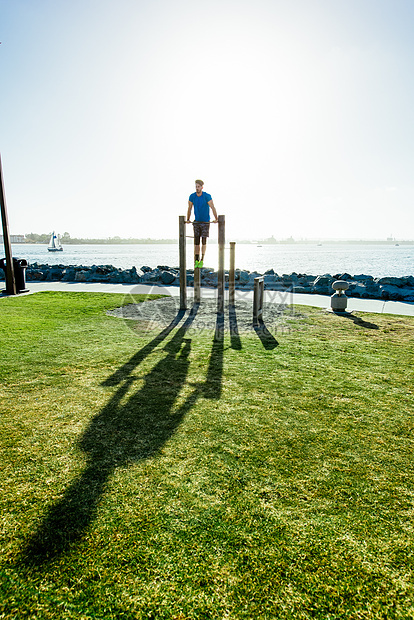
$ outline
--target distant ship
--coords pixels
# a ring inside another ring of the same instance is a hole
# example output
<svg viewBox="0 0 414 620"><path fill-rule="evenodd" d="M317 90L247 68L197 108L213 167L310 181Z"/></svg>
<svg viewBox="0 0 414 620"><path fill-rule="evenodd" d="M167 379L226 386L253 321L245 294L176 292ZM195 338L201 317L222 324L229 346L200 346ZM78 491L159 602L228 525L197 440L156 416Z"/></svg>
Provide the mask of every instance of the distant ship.
<svg viewBox="0 0 414 620"><path fill-rule="evenodd" d="M54 230L53 232L50 239L48 249L49 252L54 252L63 251L63 247L61 246L60 241L59 235L55 235L55 234Z"/></svg>

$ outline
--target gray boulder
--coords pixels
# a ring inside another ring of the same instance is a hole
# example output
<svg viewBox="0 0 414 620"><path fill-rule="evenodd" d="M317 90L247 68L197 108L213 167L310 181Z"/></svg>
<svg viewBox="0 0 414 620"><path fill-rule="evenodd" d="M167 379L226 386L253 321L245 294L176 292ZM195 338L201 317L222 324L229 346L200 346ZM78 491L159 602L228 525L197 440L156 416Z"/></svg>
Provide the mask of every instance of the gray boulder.
<svg viewBox="0 0 414 620"><path fill-rule="evenodd" d="M403 281L403 286L405 287L409 287L413 289L414 289L414 276L405 276L400 279Z"/></svg>
<svg viewBox="0 0 414 620"><path fill-rule="evenodd" d="M359 282L366 283L375 281L373 280L375 279L371 276L363 274L359 274L353 276L352 280Z"/></svg>
<svg viewBox="0 0 414 620"><path fill-rule="evenodd" d="M140 280L142 283L151 282L155 282L159 280L160 278L160 273L156 270L152 270L148 272L144 272Z"/></svg>
<svg viewBox="0 0 414 620"><path fill-rule="evenodd" d="M117 270L108 274L108 281L111 283L124 283L123 276L121 272L121 270Z"/></svg>
<svg viewBox="0 0 414 620"><path fill-rule="evenodd" d="M210 271L202 269L201 278L203 285L208 286L216 287L218 282L218 273L213 271Z"/></svg>
<svg viewBox="0 0 414 620"><path fill-rule="evenodd" d="M263 275L255 271L249 273L249 281L248 279L249 284L253 284L256 277L261 277L259 276Z"/></svg>
<svg viewBox="0 0 414 620"><path fill-rule="evenodd" d="M366 286L362 283L357 282L357 283L354 282L350 284L348 289L346 293L348 296L355 297L366 297Z"/></svg>
<svg viewBox="0 0 414 620"><path fill-rule="evenodd" d="M335 280L344 280L346 281L351 280L354 278L349 273L345 272L344 273L338 274L336 274L333 276Z"/></svg>
<svg viewBox="0 0 414 620"><path fill-rule="evenodd" d="M74 281L77 282L85 282L87 281L88 271L86 270L78 270L80 271L76 271Z"/></svg>
<svg viewBox="0 0 414 620"><path fill-rule="evenodd" d="M399 287L385 284L386 285L380 285L380 298L385 300L400 301L404 301L409 302L414 301L414 290L407 289L403 289Z"/></svg>
<svg viewBox="0 0 414 620"><path fill-rule="evenodd" d="M63 270L61 280L67 282L74 281L76 272L74 268L73 267L69 267Z"/></svg>
<svg viewBox="0 0 414 620"><path fill-rule="evenodd" d="M164 271L161 271L161 282L166 285L170 285L175 282L176 278L176 276L171 272L166 270L162 270Z"/></svg>
<svg viewBox="0 0 414 620"><path fill-rule="evenodd" d="M310 286L305 286L297 285L292 288L292 292L297 293L305 294L309 294L313 291L312 290Z"/></svg>
<svg viewBox="0 0 414 620"><path fill-rule="evenodd" d="M35 281L42 281L46 279L46 273L44 272L40 269L31 269L26 271L26 280Z"/></svg>
<svg viewBox="0 0 414 620"><path fill-rule="evenodd" d="M312 285L315 279L315 276L311 275L302 274L298 274L298 281L297 279L298 285L299 285L307 287Z"/></svg>
<svg viewBox="0 0 414 620"><path fill-rule="evenodd" d="M63 270L57 267L53 266L52 267L48 269L46 277L47 281L59 281L61 278Z"/></svg>
<svg viewBox="0 0 414 620"><path fill-rule="evenodd" d="M241 284L247 284L249 281L249 272L246 270L241 270L240 272L239 270L239 275L238 279Z"/></svg>
<svg viewBox="0 0 414 620"><path fill-rule="evenodd" d="M317 276L312 285L312 292L319 294L328 295L332 294L332 289L331 285L335 279L329 274L325 274L320 276ZM343 279L342 277L339 279Z"/></svg>
<svg viewBox="0 0 414 620"><path fill-rule="evenodd" d="M388 276L389 277L378 278L380 279L375 279L375 282L381 286L392 285L390 286L402 287L404 284L403 278L394 277Z"/></svg>

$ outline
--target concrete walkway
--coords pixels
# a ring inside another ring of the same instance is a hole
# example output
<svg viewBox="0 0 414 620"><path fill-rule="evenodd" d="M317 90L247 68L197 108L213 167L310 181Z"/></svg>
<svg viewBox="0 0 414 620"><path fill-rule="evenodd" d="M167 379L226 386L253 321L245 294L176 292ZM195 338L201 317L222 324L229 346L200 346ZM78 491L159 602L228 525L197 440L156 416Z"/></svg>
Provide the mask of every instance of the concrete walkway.
<svg viewBox="0 0 414 620"><path fill-rule="evenodd" d="M27 282L29 292L22 295L45 291L70 291L116 293L128 295L132 294L166 294L179 298L179 287L137 284L133 285L127 284L49 282ZM414 303L354 298L348 298L347 312L356 311L393 314L409 316L414 316ZM266 290L264 302L269 302L305 305L328 309L330 305L330 296L311 294L301 294ZM253 291L236 290L236 300L253 300ZM217 296L217 289L201 287L201 297L212 298ZM193 294L193 288L187 288L188 301L191 302ZM226 300L229 293L226 289ZM0 297L8 297L4 295Z"/></svg>

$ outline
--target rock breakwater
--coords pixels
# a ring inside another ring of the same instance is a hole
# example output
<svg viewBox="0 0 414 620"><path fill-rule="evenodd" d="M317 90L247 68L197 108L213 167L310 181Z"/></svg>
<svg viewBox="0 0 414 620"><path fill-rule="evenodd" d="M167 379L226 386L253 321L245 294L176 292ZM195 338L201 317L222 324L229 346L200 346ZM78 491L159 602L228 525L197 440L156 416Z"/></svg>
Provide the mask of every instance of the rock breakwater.
<svg viewBox="0 0 414 620"><path fill-rule="evenodd" d="M254 278L263 275L266 290L289 291L299 293L333 295L332 283L339 279L349 282L349 287L345 294L349 297L414 302L414 276L376 278L370 275L361 274L353 275L345 273L314 275L295 273L278 275L272 268L263 273L252 271L237 269L235 273L235 288L248 290L253 289ZM128 269L117 268L112 265L98 265L86 266L57 264L51 265L34 263L27 266L26 281L46 281L115 283L128 284L149 284L173 286L179 286L179 268L160 265L153 269L144 265L139 269L132 267ZM201 273L201 285L207 287L217 287L218 273L211 268L202 268ZM194 271L190 268L187 272L187 285L193 287ZM228 271L226 271L226 287L228 282Z"/></svg>

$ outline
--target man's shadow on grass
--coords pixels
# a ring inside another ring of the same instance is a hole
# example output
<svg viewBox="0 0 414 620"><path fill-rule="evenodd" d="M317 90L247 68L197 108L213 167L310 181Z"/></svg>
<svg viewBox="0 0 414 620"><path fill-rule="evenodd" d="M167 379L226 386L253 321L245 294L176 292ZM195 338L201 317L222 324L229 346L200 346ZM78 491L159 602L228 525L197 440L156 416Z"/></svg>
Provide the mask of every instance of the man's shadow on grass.
<svg viewBox="0 0 414 620"><path fill-rule="evenodd" d="M182 405L175 410L174 405L187 379L191 346L191 339L185 336L197 313L198 305L194 305L187 319L163 348L166 354L144 378L144 385L134 393L133 386L137 378L131 374L143 360L178 324L184 314L180 312L171 324L104 382L104 385L120 385L115 394L98 415L94 417L80 439L78 444L87 456L87 463L83 472L66 490L63 496L48 512L40 526L27 543L21 557L25 563L41 565L55 559L80 539L96 516L99 502L107 486L110 477L116 469L154 456L176 431L185 416L201 395L207 398L220 398L223 363L223 340L214 341L205 384L195 389Z"/></svg>

